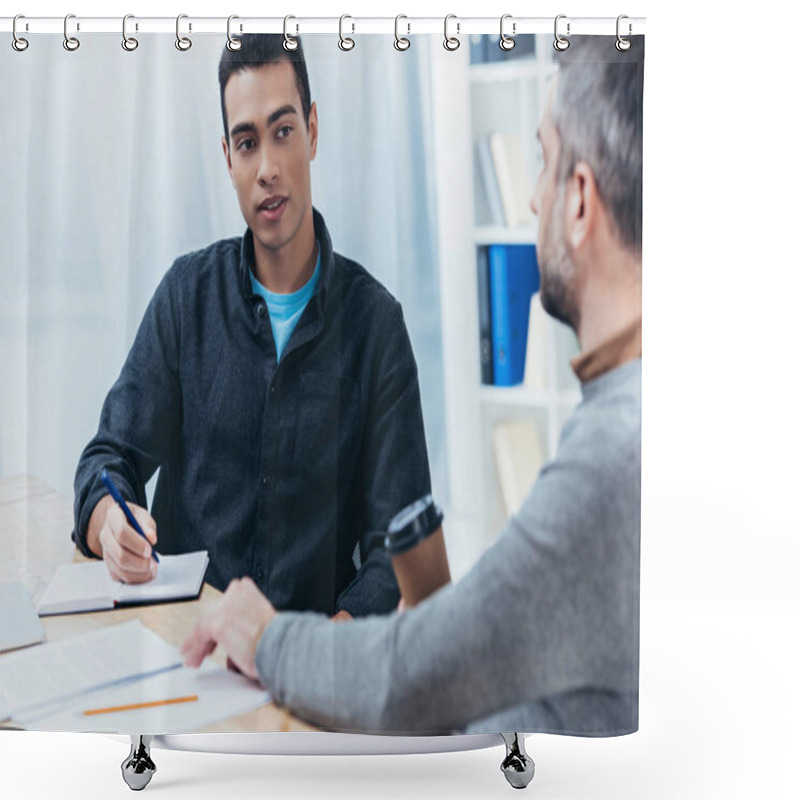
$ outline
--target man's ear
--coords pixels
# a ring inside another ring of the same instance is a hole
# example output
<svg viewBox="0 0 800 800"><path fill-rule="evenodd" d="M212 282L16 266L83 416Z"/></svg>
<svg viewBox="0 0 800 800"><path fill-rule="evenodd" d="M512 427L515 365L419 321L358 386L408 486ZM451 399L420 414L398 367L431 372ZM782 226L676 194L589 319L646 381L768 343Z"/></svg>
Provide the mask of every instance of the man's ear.
<svg viewBox="0 0 800 800"><path fill-rule="evenodd" d="M236 187L236 184L233 172L229 146L224 133L221 140L222 147L227 169L234 188Z"/></svg>
<svg viewBox="0 0 800 800"><path fill-rule="evenodd" d="M310 160L314 160L316 153L318 137L318 119L316 103L314 101L310 108L308 122L308 127L310 146Z"/></svg>
<svg viewBox="0 0 800 800"><path fill-rule="evenodd" d="M590 166L584 161L579 161L575 166L572 174L568 181L565 206L565 231L567 244L574 250L579 249L586 241L592 232L597 220L599 197L593 172Z"/></svg>

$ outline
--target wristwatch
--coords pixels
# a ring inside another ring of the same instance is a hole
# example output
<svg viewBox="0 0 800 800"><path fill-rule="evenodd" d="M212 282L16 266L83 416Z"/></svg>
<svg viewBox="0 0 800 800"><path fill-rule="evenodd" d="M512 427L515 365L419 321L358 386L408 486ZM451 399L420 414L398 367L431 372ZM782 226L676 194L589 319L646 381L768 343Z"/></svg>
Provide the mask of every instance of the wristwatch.
<svg viewBox="0 0 800 800"><path fill-rule="evenodd" d="M404 508L390 520L384 542L386 549L392 557L404 553L435 532L441 526L444 515L442 510L434 501L431 494L427 494Z"/></svg>

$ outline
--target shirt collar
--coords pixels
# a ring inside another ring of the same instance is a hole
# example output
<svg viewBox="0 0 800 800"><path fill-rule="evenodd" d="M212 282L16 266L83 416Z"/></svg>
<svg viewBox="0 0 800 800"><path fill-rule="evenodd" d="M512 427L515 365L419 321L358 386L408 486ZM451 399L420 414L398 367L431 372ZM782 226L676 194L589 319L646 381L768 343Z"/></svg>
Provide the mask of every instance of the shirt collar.
<svg viewBox="0 0 800 800"><path fill-rule="evenodd" d="M319 260L321 271L316 293L317 300L321 309L333 278L334 266L334 254L331 239L323 217L317 210L313 208L313 218L315 235L320 247ZM240 253L240 278L242 289L246 297L252 296L253 292L250 282L250 276L251 270L255 275L255 258L252 231L248 228L242 238Z"/></svg>
<svg viewBox="0 0 800 800"><path fill-rule="evenodd" d="M591 350L581 353L570 361L572 368L581 383L585 383L629 361L642 356L642 328L641 315L618 332Z"/></svg>

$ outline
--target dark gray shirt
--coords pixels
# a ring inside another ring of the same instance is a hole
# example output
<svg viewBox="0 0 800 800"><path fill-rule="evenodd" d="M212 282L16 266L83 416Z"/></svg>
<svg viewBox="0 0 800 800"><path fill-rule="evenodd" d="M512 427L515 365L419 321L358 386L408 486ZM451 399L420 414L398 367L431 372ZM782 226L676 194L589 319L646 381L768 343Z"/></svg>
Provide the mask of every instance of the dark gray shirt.
<svg viewBox="0 0 800 800"><path fill-rule="evenodd" d="M261 636L255 658L261 680L277 700L308 720L331 728L356 732L546 732L592 735L622 735L638 728L639 576L641 441L641 358L637 358L582 385L583 400L563 429L556 458L545 465L522 507L489 550L458 584L445 587L423 604L405 613L338 624L312 614L279 614Z"/></svg>
<svg viewBox="0 0 800 800"><path fill-rule="evenodd" d="M252 234L219 242L178 259L164 277L147 310L120 375L104 402L98 431L81 456L75 480L75 542L89 556L85 538L90 514L105 490L98 477L105 465L126 498L145 506L145 483L160 466L152 511L158 527L158 551L168 554L208 548L210 560L206 580L222 591L234 577L250 576L278 608L333 613L343 608L355 616L394 609L400 597L390 563L371 532L385 530L392 515L431 489L416 366L399 302L361 266L335 253L321 214L314 212L315 234L320 244L321 275L315 296L309 301L278 363L266 302L252 291L249 273L254 264ZM362 566L358 572L352 556L358 544Z"/></svg>

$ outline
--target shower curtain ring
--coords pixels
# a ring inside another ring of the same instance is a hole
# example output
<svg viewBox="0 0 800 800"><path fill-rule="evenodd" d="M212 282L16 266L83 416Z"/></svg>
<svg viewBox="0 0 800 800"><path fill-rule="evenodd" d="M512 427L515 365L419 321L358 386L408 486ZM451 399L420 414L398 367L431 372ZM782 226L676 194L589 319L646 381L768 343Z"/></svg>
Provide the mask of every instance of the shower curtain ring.
<svg viewBox="0 0 800 800"><path fill-rule="evenodd" d="M407 51L411 44L408 38L399 36L399 21L402 19L407 19L406 15L402 14L395 17L395 37L394 46L397 51ZM410 23L407 23L407 33L410 34Z"/></svg>
<svg viewBox="0 0 800 800"><path fill-rule="evenodd" d="M569 39L560 35L558 29L559 20L567 18L568 15L560 14L555 17L554 28L554 35L555 37L553 45L557 51L562 52L566 50L570 45ZM567 37L570 33L570 23L567 21Z"/></svg>
<svg viewBox="0 0 800 800"><path fill-rule="evenodd" d="M126 51L131 52L137 49L139 44L137 39L133 37L129 37L127 34L127 21L134 18L133 14L128 14L123 17L122 28L122 41L121 45ZM135 25L137 32L138 30L138 24Z"/></svg>
<svg viewBox="0 0 800 800"><path fill-rule="evenodd" d="M288 51L295 51L298 47L299 44L296 38L289 36L287 28L288 28L288 20L296 20L296 16L288 15L284 19L283 31L284 37L283 48ZM299 32L299 24L295 23L296 28L295 35Z"/></svg>
<svg viewBox="0 0 800 800"><path fill-rule="evenodd" d="M621 52L625 52L629 50L631 46L631 41L628 39L621 36L620 29L620 24L623 19L629 19L627 15L621 15L617 18L616 31L617 40L614 46ZM628 27L629 36L632 31L632 26L629 22Z"/></svg>
<svg viewBox="0 0 800 800"><path fill-rule="evenodd" d="M17 20L26 18L23 15L19 14L14 17L12 25L12 32L13 36L12 47L19 52L26 50L29 45L28 40L19 36L17 32Z"/></svg>
<svg viewBox="0 0 800 800"><path fill-rule="evenodd" d="M80 41L75 37L70 36L68 32L68 23L71 18L76 18L75 14L70 13L65 16L64 21L64 37L63 46L67 51L76 51L80 45ZM80 30L79 23L76 23L76 30Z"/></svg>
<svg viewBox="0 0 800 800"><path fill-rule="evenodd" d="M500 24L500 38L499 45L502 50L509 51L515 47L516 41L511 37L507 36L504 32L504 23L506 19L512 18L512 14L505 14L501 17ZM512 21L512 35L516 35L516 23Z"/></svg>
<svg viewBox="0 0 800 800"><path fill-rule="evenodd" d="M227 26L227 39L226 46L228 50L232 52L240 50L242 46L241 40L233 36L231 32L231 24L234 19L239 19L238 15L232 15L228 17Z"/></svg>
<svg viewBox="0 0 800 800"><path fill-rule="evenodd" d="M345 19L352 19L351 15L345 14L340 17L339 24L339 39L338 46L343 51L349 51L353 49L355 45L354 39L348 37L344 37L343 32L343 24ZM352 33L355 33L355 24L351 22Z"/></svg>
<svg viewBox="0 0 800 800"><path fill-rule="evenodd" d="M444 38L443 47L447 50L452 52L458 49L460 45L460 40L455 36L448 36L448 23L450 19L457 19L456 14L449 14L445 17L444 24ZM456 22L456 34L460 33L460 23Z"/></svg>
<svg viewBox="0 0 800 800"><path fill-rule="evenodd" d="M179 14L176 19L176 40L175 45L177 49L184 52L191 48L192 44L192 40L188 37L182 36L180 29L180 24L182 19L188 18L188 14ZM189 30L191 33L191 22L189 25Z"/></svg>

